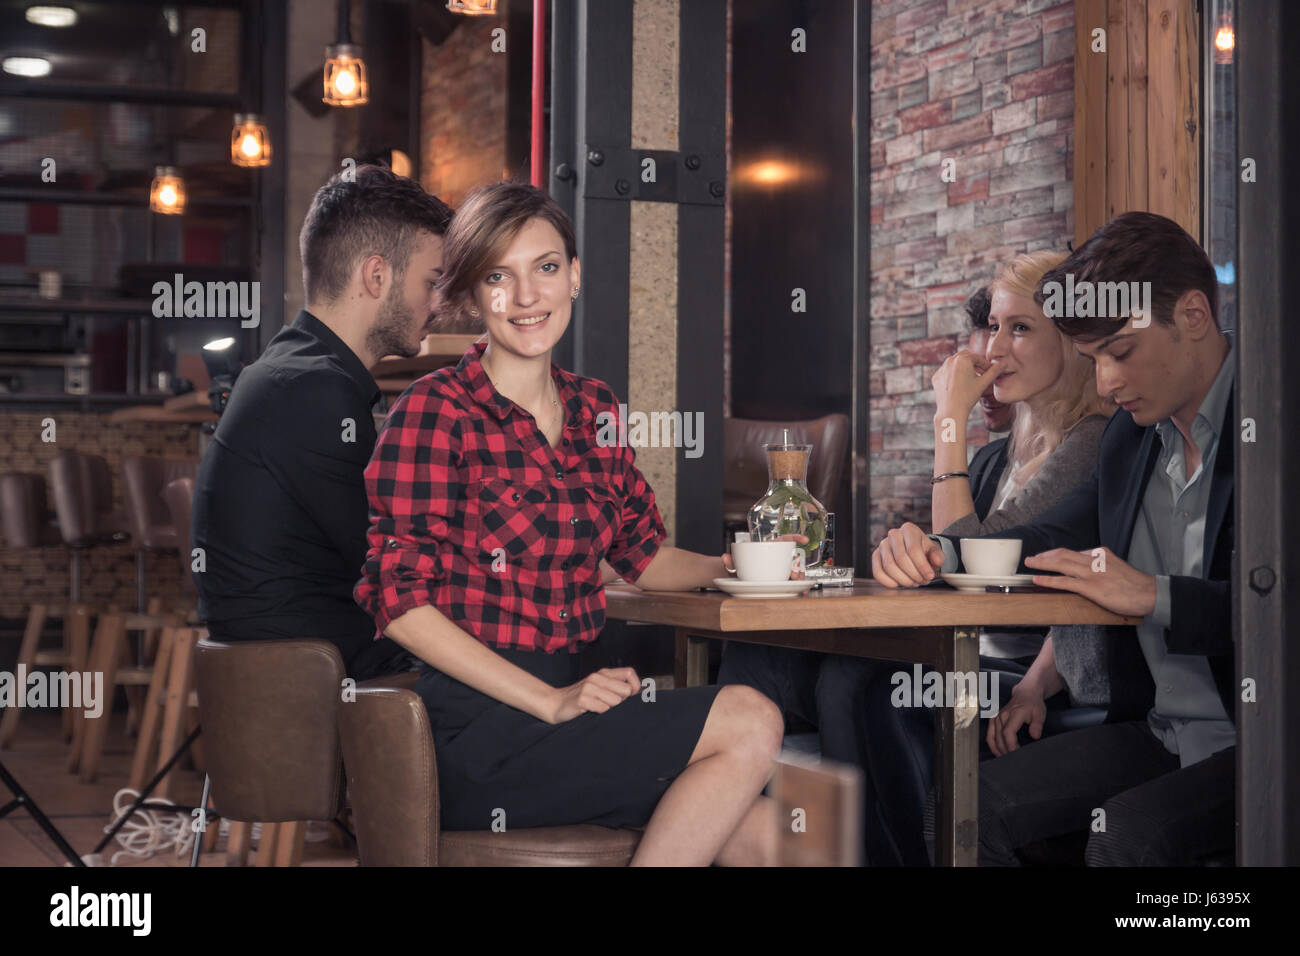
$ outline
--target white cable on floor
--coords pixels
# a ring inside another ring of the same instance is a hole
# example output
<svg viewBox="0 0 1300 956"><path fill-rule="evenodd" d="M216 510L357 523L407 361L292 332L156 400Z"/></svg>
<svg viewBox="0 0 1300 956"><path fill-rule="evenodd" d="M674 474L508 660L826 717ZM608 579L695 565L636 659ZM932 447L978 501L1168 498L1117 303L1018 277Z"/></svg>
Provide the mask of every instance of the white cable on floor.
<svg viewBox="0 0 1300 956"><path fill-rule="evenodd" d="M113 837L124 848L114 854L109 865L116 866L120 857L128 856L139 859L148 858L173 846L177 857L185 855L190 851L194 837L193 823L198 818L192 813L189 817L177 811L153 810L143 807L138 809ZM107 834L139 796L139 792L130 788L123 788L114 795L113 820L103 829ZM329 824L310 820L305 833L305 841L312 843L323 842L330 838ZM262 824L256 821L252 826L250 835L253 842L260 841ZM102 865L102 856L88 854L84 859L88 865ZM230 820L221 819L219 836L228 836ZM174 800L155 796L151 802L175 806Z"/></svg>
<svg viewBox="0 0 1300 956"><path fill-rule="evenodd" d="M109 866L116 866L121 857L128 856L139 859L148 858L170 847L175 847L175 855L179 857L187 853L195 836L191 824L195 818L175 811L152 810L141 807L131 817L113 837L124 848L113 855ZM114 795L113 821L103 829L107 833L128 810L139 796L139 791L124 787ZM175 806L174 802L166 798L152 798L152 802Z"/></svg>

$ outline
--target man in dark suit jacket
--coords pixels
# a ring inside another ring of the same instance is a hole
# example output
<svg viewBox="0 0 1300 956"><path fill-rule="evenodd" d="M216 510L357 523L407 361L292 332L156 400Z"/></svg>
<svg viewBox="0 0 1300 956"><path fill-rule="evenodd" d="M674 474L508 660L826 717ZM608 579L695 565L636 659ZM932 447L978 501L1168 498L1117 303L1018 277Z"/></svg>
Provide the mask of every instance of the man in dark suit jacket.
<svg viewBox="0 0 1300 956"><path fill-rule="evenodd" d="M1090 830L1087 858L1092 865L1186 865L1232 850L1234 835L1235 706L1231 590L1235 359L1230 341L1217 327L1217 278L1203 250L1176 223L1151 213L1125 213L1106 225L1056 269L1045 274L1037 295L1062 330L1096 366L1098 391L1121 405L1104 434L1095 475L1035 522L996 534L1023 540L1023 566L1038 572L1034 583L1082 594L1108 610L1143 620L1110 644L1111 705L1107 723L1020 746L981 767L980 860L985 865L1015 865L1017 848L1065 833ZM934 580L936 570L961 567L955 543L908 524L891 532L873 555L873 574L887 586L916 586ZM1077 292L1117 288L1109 283L1151 283L1139 311L1112 310L1118 298L1057 308L1069 275ZM1027 716L1009 710L998 717L1012 736Z"/></svg>

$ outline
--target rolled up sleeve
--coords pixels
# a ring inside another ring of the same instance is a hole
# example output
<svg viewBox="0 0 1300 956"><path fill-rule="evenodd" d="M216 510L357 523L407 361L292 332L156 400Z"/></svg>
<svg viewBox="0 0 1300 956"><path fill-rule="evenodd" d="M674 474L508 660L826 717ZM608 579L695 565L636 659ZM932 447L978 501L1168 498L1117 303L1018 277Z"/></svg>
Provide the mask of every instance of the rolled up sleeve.
<svg viewBox="0 0 1300 956"><path fill-rule="evenodd" d="M418 382L394 404L364 475L370 510L366 560L353 597L375 619L378 639L392 622L414 608L435 604L436 591L449 577L451 549L448 539L449 522L453 520L462 485L459 450L459 425L455 409L427 387Z"/></svg>
<svg viewBox="0 0 1300 956"><path fill-rule="evenodd" d="M667 535L655 502L653 490L635 464L635 452L626 444L619 448L619 467L622 474L625 493L617 529L606 559L625 581L633 584L641 575L657 553Z"/></svg>

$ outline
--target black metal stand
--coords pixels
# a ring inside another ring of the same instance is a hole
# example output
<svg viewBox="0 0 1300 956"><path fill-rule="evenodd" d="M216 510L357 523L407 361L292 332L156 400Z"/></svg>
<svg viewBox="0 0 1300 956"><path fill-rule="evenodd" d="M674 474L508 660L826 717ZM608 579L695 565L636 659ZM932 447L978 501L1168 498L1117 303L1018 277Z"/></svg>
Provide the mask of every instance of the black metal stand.
<svg viewBox="0 0 1300 956"><path fill-rule="evenodd" d="M0 808L0 818L21 807L26 808L40 827L75 867L86 867L85 863L43 812L0 761L0 780L14 795L14 799Z"/></svg>

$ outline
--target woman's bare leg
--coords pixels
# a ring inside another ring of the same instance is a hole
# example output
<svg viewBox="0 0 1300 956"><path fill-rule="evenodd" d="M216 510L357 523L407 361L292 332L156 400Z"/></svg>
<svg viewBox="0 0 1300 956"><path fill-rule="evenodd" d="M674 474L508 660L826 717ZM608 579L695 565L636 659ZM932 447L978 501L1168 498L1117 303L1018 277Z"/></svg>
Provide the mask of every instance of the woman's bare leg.
<svg viewBox="0 0 1300 956"><path fill-rule="evenodd" d="M775 866L778 862L779 826L778 803L770 797L758 796L737 828L717 856L715 862L721 866Z"/></svg>
<svg viewBox="0 0 1300 956"><path fill-rule="evenodd" d="M726 849L728 859L750 858L761 852L754 843L761 828L762 809L756 810L756 800L773 772L773 761L780 748L784 727L780 711L767 697L745 685L729 685L719 690L687 768L676 778L660 800L632 860L632 865L709 865ZM739 842L731 845L734 836Z"/></svg>

